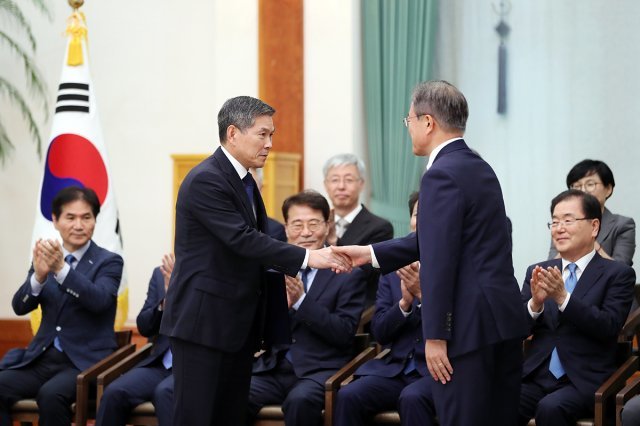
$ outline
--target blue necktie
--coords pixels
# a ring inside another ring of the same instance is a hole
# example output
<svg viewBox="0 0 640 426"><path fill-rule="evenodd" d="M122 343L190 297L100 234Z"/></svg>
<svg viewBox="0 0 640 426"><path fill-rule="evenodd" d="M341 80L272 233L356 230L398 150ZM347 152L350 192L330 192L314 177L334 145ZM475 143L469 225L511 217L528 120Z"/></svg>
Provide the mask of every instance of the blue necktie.
<svg viewBox="0 0 640 426"><path fill-rule="evenodd" d="M557 347L553 349L551 356L549 367L549 371L558 379L565 375L565 371L559 358ZM567 292L572 293L577 283L577 279L576 272L577 265L574 263L572 263L567 266L570 272L568 277L565 283L565 287Z"/></svg>
<svg viewBox="0 0 640 426"><path fill-rule="evenodd" d="M167 349L163 356L163 357L162 361L163 365L167 370L172 368L172 353L170 349Z"/></svg>
<svg viewBox="0 0 640 426"><path fill-rule="evenodd" d="M301 279L303 284L304 292L307 293L308 289L308 275L311 271L311 269L312 268L308 267L304 269L301 274Z"/></svg>
<svg viewBox="0 0 640 426"><path fill-rule="evenodd" d="M247 175L242 179L248 199L253 210L254 206L254 194L255 182L251 174L252 173L247 173Z"/></svg>
<svg viewBox="0 0 640 426"><path fill-rule="evenodd" d="M70 265L71 268L73 268L73 264L76 260L76 259L72 254L68 254L64 259L66 263ZM58 336L57 335L54 339L54 346L58 351L63 352L63 350Z"/></svg>

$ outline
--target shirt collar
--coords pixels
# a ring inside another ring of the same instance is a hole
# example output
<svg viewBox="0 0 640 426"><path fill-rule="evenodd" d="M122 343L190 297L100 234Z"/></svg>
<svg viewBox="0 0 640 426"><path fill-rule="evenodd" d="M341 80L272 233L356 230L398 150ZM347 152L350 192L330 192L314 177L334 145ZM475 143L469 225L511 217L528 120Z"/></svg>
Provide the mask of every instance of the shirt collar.
<svg viewBox="0 0 640 426"><path fill-rule="evenodd" d="M440 151L446 146L450 144L455 141L464 139L461 137L456 137L451 139L447 140L439 145L431 152L426 168L426 170L430 170L429 169L432 165Z"/></svg>
<svg viewBox="0 0 640 426"><path fill-rule="evenodd" d="M248 174L248 170L244 168L244 166L230 153L229 152L225 147L221 145L221 149L222 151L229 160L241 179L242 179Z"/></svg>
<svg viewBox="0 0 640 426"><path fill-rule="evenodd" d="M353 210L343 217L339 216L340 215L335 215L335 220L336 222L341 219L343 219L349 224L351 224L357 215L361 212L362 208L362 204L358 204L358 206Z"/></svg>
<svg viewBox="0 0 640 426"><path fill-rule="evenodd" d="M88 242L79 249L73 252L70 252L63 247L63 254L65 258L68 254L72 254L78 263L80 261L87 251L88 250L91 243L90 239Z"/></svg>
<svg viewBox="0 0 640 426"><path fill-rule="evenodd" d="M575 263L580 273L584 272L584 271L589 263L593 258L595 255L595 249L592 250L592 251L587 254L576 261L575 262L571 262L563 258L562 259L562 271L564 271L570 263Z"/></svg>

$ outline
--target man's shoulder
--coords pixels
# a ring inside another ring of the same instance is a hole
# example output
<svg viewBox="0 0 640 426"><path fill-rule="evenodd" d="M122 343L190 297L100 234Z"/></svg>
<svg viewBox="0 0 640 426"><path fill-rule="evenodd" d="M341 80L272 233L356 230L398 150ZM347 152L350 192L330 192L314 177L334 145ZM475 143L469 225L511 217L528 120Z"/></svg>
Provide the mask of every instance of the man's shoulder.
<svg viewBox="0 0 640 426"><path fill-rule="evenodd" d="M361 210L358 214L354 219L354 223L358 220L366 221L370 223L372 227L378 227L391 226L391 222L384 218L375 214L370 211L363 205Z"/></svg>

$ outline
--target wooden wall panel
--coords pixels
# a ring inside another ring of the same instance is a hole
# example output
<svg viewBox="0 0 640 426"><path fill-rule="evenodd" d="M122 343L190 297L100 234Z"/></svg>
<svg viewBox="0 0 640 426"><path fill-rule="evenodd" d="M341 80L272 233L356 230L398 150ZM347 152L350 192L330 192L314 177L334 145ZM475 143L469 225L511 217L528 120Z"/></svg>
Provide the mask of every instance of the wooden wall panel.
<svg viewBox="0 0 640 426"><path fill-rule="evenodd" d="M277 110L274 120L276 131L273 151L304 154L304 83L303 60L303 0L259 0L259 97ZM304 187L302 182L304 161L300 160L299 187Z"/></svg>

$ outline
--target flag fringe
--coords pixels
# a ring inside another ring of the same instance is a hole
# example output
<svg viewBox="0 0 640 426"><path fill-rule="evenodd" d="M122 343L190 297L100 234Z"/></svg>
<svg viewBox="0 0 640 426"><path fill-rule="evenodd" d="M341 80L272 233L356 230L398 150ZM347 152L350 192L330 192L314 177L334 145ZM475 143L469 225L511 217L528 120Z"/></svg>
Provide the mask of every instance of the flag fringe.
<svg viewBox="0 0 640 426"><path fill-rule="evenodd" d="M68 20L66 31L67 35L71 36L71 40L69 46L67 60L67 65L72 66L78 66L84 63L82 44L83 40L87 41L87 29L85 16L82 12L74 11Z"/></svg>

